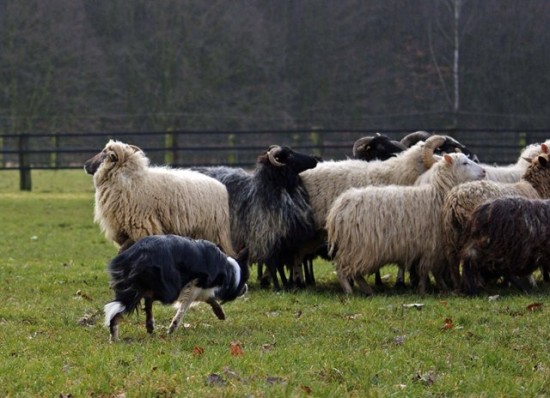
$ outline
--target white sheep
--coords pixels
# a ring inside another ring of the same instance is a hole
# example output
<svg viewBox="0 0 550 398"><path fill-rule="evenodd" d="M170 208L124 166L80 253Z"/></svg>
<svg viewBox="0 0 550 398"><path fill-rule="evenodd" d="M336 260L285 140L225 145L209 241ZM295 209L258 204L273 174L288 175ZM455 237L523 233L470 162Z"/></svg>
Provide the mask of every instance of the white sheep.
<svg viewBox="0 0 550 398"><path fill-rule="evenodd" d="M550 199L550 179L549 150L547 144L541 144L539 148L540 154L534 157L519 182L513 183L504 183L486 180L465 183L453 188L447 195L443 204L442 217L445 242L444 247L449 264L453 283L457 288L460 279L459 272L459 255L464 243L464 233L468 220L476 207L487 200L507 196L520 196L532 199Z"/></svg>
<svg viewBox="0 0 550 398"><path fill-rule="evenodd" d="M373 291L362 277L378 271L385 264L397 262L408 266L417 260L418 266L419 284L418 288L421 293L425 292L430 272L434 275L439 286L445 289L445 284L441 277L444 267L445 257L441 245L442 238L441 221L441 207L446 193L453 187L463 182L485 178L485 172L483 168L460 153L444 155L433 167L434 171L431 183L418 186L395 186L355 188L345 192L336 200L327 217L326 227L328 235L329 250L335 262L338 278L345 292L349 294L352 290L349 280L354 279L365 294L371 295Z"/></svg>
<svg viewBox="0 0 550 398"><path fill-rule="evenodd" d="M316 228L320 231L324 229L327 214L335 199L342 193L351 188L357 188L372 185L412 185L420 175L430 168L434 162L434 150L445 142L445 138L440 136L432 136L425 142L419 142L412 147L387 160L376 160L369 162L351 159L339 161L327 161L321 162L314 168L300 173L303 184L308 193L315 219Z"/></svg>
<svg viewBox="0 0 550 398"><path fill-rule="evenodd" d="M487 173L487 179L492 181L513 183L519 181L524 174L530 163L530 159L531 159L537 156L541 153L541 144L536 143L529 145L523 149L516 163L504 166L499 166L484 164L482 164ZM546 141L545 144L550 146L550 141Z"/></svg>
<svg viewBox="0 0 550 398"><path fill-rule="evenodd" d="M229 256L234 256L230 233L228 193L224 185L215 179L194 171L183 169L172 169L165 167L151 167L148 159L140 148L117 141L110 140L102 151L87 161L84 166L87 173L93 175L95 194L94 221L99 224L108 239L119 245L121 252L138 240L149 235L170 234L185 236L195 239L204 239L217 243Z"/></svg>

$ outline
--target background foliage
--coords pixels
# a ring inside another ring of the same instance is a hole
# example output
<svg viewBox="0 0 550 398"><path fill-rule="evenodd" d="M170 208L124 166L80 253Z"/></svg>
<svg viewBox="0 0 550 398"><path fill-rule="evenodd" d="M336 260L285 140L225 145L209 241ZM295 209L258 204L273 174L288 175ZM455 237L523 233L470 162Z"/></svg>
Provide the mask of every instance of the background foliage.
<svg viewBox="0 0 550 398"><path fill-rule="evenodd" d="M371 0L311 1L279 0L229 1L215 0L113 1L75 0L0 0L0 132L43 131L164 131L174 129L353 128L424 128L441 127L547 128L550 103L548 99L550 48L550 2L543 0Z"/></svg>

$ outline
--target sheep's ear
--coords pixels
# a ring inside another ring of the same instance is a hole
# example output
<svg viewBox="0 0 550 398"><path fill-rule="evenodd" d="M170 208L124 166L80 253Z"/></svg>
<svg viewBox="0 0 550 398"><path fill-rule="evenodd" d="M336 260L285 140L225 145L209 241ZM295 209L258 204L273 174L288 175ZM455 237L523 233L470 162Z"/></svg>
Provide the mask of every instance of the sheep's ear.
<svg viewBox="0 0 550 398"><path fill-rule="evenodd" d="M544 153L548 154L549 152L548 146L544 143L542 144L541 145L541 151Z"/></svg>
<svg viewBox="0 0 550 398"><path fill-rule="evenodd" d="M532 158L524 157L522 157L522 159L529 163L532 163Z"/></svg>
<svg viewBox="0 0 550 398"><path fill-rule="evenodd" d="M448 154L444 154L443 157L448 164L453 164L453 158Z"/></svg>
<svg viewBox="0 0 550 398"><path fill-rule="evenodd" d="M135 152L140 152L141 150L142 149L137 146L133 145L129 145L131 149L132 148Z"/></svg>

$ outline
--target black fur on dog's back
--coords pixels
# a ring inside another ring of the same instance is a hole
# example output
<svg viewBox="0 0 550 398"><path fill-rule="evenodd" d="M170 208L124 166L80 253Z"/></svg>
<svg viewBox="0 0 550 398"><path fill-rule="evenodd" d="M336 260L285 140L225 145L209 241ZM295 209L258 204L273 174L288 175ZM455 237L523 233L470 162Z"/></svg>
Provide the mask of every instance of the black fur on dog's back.
<svg viewBox="0 0 550 398"><path fill-rule="evenodd" d="M244 292L249 275L249 270L245 259L241 258L237 259L240 271L240 278L226 255L213 243L205 240L195 240L174 235L156 235L141 239L128 249L117 256L108 264L108 271L111 277L111 286L115 292L115 302L120 302L125 308L124 312L129 313L136 309L142 297L149 297L164 304L172 304L177 300L183 287L192 281L197 280L196 286L202 289L217 288L214 297L224 302L233 300Z"/></svg>

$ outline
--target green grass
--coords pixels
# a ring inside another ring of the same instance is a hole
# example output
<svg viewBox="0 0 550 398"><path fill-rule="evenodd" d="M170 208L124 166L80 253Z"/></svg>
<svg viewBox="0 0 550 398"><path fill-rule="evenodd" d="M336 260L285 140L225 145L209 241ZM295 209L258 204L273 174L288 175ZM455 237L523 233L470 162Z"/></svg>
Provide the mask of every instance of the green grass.
<svg viewBox="0 0 550 398"><path fill-rule="evenodd" d="M205 304L193 308L184 319L186 325L169 337L164 331L174 313L173 308L154 305L158 331L152 336L146 334L142 312L128 317L121 324L121 343L109 344L108 331L103 326L102 306L112 298L104 266L117 251L102 235L93 221L93 191L90 177L79 171L33 172L33 192L17 192L18 175L9 171L0 174L0 396L15 397L71 395L75 397L204 397L259 397L496 396L550 396L550 372L548 287L543 287L528 296L509 290L490 292L501 294L499 299L490 301L486 295L475 298L433 294L422 297L410 292L402 293L388 286L380 289L374 298L341 295L330 262L316 262L317 287L306 291L276 293L259 289L254 279L246 297L225 305L227 321L218 321ZM235 341L241 345L245 355L232 356L230 347ZM423 303L422 310L402 307L408 303ZM542 303L541 310L529 311L526 307L532 303ZM382 271L394 278L395 268L387 267Z"/></svg>

